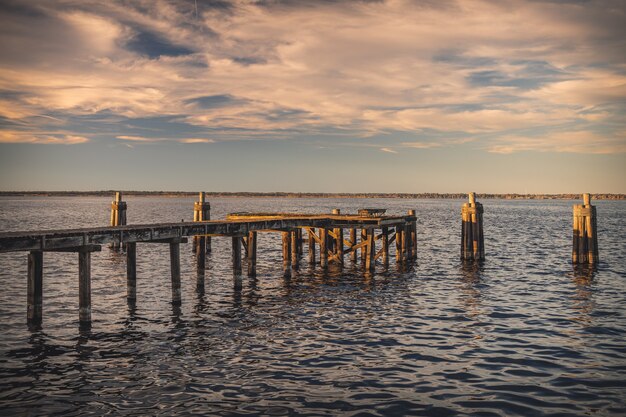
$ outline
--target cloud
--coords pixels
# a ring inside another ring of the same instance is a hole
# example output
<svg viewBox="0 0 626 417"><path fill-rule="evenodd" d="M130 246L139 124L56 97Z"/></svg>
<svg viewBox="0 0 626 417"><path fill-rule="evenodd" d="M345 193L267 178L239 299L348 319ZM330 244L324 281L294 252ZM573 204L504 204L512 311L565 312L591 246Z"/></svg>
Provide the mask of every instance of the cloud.
<svg viewBox="0 0 626 417"><path fill-rule="evenodd" d="M115 2L60 0L40 3L4 2L0 10L3 66L0 70L0 116L15 125L38 131L48 130L53 116L77 137L104 136L130 142L182 141L208 137L212 140L300 140L304 137L361 138L392 134L402 138L384 149L400 145L421 148L457 145L450 137L473 137L472 146L494 152L512 152L524 148L567 153L567 149L594 150L579 143L576 135L553 140L563 145L540 147L523 138L553 137L555 130L595 132L593 139L611 138L604 148L620 153L619 132L625 130L626 64L623 50L625 6L620 1L584 2L491 1L485 0L415 2L404 0L349 2L198 2L198 11L190 1ZM142 126L120 132L114 129L118 120L142 122ZM425 141L424 132L440 133Z"/></svg>
<svg viewBox="0 0 626 417"><path fill-rule="evenodd" d="M0 131L0 143L28 144L67 145L72 145L85 143L89 141L89 139L81 136L57 134L48 134L44 133L40 134L35 134L27 132L4 131Z"/></svg>
<svg viewBox="0 0 626 417"><path fill-rule="evenodd" d="M120 135L115 137L120 140L127 141L135 143L145 143L164 142L168 141L173 142L177 142L185 144L213 143L215 143L215 140L206 138L175 138L153 137L148 137L129 135Z"/></svg>
<svg viewBox="0 0 626 417"><path fill-rule="evenodd" d="M187 138L183 139L179 139L179 142L186 144L190 144L209 143L215 143L215 141L211 139L201 138Z"/></svg>
<svg viewBox="0 0 626 417"><path fill-rule="evenodd" d="M389 148L383 147L384 148L380 148L380 151L388 153L396 154L399 153L395 150Z"/></svg>
<svg viewBox="0 0 626 417"><path fill-rule="evenodd" d="M593 154L610 154L626 152L626 132L622 132L617 135L609 135L599 134L588 131L567 131L563 132L556 132L549 134L535 137L529 136L507 136L499 138L497 142L488 146L488 151L492 153L508 154L525 151L552 152L578 153Z"/></svg>

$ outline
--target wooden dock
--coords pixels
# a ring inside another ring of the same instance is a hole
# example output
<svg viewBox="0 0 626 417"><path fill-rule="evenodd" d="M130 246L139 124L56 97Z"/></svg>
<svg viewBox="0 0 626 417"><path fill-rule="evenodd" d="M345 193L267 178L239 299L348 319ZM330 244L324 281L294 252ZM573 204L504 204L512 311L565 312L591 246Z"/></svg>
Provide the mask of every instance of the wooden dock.
<svg viewBox="0 0 626 417"><path fill-rule="evenodd" d="M193 237L197 240L196 253L198 272L204 272L206 262L206 239L213 237L230 237L232 241L232 254L233 272L235 276L242 275L242 247L247 261L247 275L252 276L256 275L257 233L282 233L283 266L286 272L297 269L302 255L305 240L308 248L308 262L326 268L331 261L343 266L346 254L356 263L359 252L366 271L374 271L377 260L386 267L389 263L390 249L395 241L395 256L398 263L410 262L416 259L417 238L415 210L411 210L405 216L384 216L384 210L374 209L364 209L355 214L342 214L337 210L330 214L256 213L232 213L224 220L216 220L187 222L113 226L109 227L0 233L0 252L28 251L27 321L31 324L40 325L43 315L43 252L76 252L79 257L79 321L84 324L91 322L91 253L100 251L103 245L126 249L127 267L127 296L129 300L136 300L136 243L158 243L169 244L170 250L172 293L172 303L181 303L180 264L180 244L186 242L188 237Z"/></svg>

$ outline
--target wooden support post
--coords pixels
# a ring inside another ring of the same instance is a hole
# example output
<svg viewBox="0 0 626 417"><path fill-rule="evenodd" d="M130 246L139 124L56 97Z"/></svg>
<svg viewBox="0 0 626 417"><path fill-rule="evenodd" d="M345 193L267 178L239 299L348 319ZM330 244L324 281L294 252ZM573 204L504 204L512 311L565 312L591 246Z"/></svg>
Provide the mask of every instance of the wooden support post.
<svg viewBox="0 0 626 417"><path fill-rule="evenodd" d="M388 234L388 228L383 226L382 231L382 261L384 266L387 267L389 264L389 255Z"/></svg>
<svg viewBox="0 0 626 417"><path fill-rule="evenodd" d="M335 236L334 243L334 248L333 252L339 264L343 266L344 262L343 251L343 228L335 228L334 231ZM340 215L340 209L333 209L332 214L335 215Z"/></svg>
<svg viewBox="0 0 626 417"><path fill-rule="evenodd" d="M43 252L39 251L31 251L28 256L28 271L27 294L27 321L29 324L38 325L42 322L43 305Z"/></svg>
<svg viewBox="0 0 626 417"><path fill-rule="evenodd" d="M483 220L483 208L482 204L476 202L476 197L474 192L469 193L469 203L465 203L462 208L462 230L461 239L462 243L461 254L461 259L471 261L481 261L485 260L484 247Z"/></svg>
<svg viewBox="0 0 626 417"><path fill-rule="evenodd" d="M115 192L115 198L111 205L111 216L110 225L113 227L122 226L127 224L126 219L126 214L127 206L126 202L122 201L122 192ZM115 242L110 245L114 249L118 249L122 247L122 243Z"/></svg>
<svg viewBox="0 0 626 417"><path fill-rule="evenodd" d="M403 227L399 226L396 226L395 230L396 230L395 238L396 248L396 263L402 263L404 260L403 243L402 243L404 239L403 232Z"/></svg>
<svg viewBox="0 0 626 417"><path fill-rule="evenodd" d="M409 240L407 234L408 229L406 224L401 225L402 231L401 247L402 257L403 261L407 261L410 259L409 256Z"/></svg>
<svg viewBox="0 0 626 417"><path fill-rule="evenodd" d="M291 263L292 269L297 270L298 268L299 254L298 241L298 237L297 230L293 230L289 233L290 235L291 243L290 241L291 249Z"/></svg>
<svg viewBox="0 0 626 417"><path fill-rule="evenodd" d="M303 230L302 228L298 228L297 230L296 228L297 239L298 255L301 256L303 255Z"/></svg>
<svg viewBox="0 0 626 417"><path fill-rule="evenodd" d="M573 210L573 241L572 260L573 264L597 264L599 261L599 253L597 239L597 218L596 207L591 204L591 195L587 193L583 195L583 205L574 205Z"/></svg>
<svg viewBox="0 0 626 417"><path fill-rule="evenodd" d="M206 196L205 192L200 192L198 201L194 203L194 222L206 221L210 220L210 209L211 211L210 203L206 202ZM204 240L204 244L203 248L205 252L211 252L211 238L207 236ZM198 246L201 245L200 236L196 236L194 239L194 243L193 247L197 254L199 251Z"/></svg>
<svg viewBox="0 0 626 417"><path fill-rule="evenodd" d="M91 250L78 250L79 258L79 322L83 324L91 322Z"/></svg>
<svg viewBox="0 0 626 417"><path fill-rule="evenodd" d="M240 276L242 272L241 242L241 238L238 236L232 236L232 254L233 272L235 276Z"/></svg>
<svg viewBox="0 0 626 417"><path fill-rule="evenodd" d="M350 241L353 247L357 244L357 238L356 229L351 227L350 232ZM351 259L353 263L356 263L358 254L356 249L351 250Z"/></svg>
<svg viewBox="0 0 626 417"><path fill-rule="evenodd" d="M328 256L327 243L328 239L327 230L324 228L319 228L320 238L320 266L325 269L328 265Z"/></svg>
<svg viewBox="0 0 626 417"><path fill-rule="evenodd" d="M170 251L171 273L172 297L172 303L176 304L180 304L182 299L181 294L181 280L180 257L180 240L175 239L169 242Z"/></svg>
<svg viewBox="0 0 626 417"><path fill-rule="evenodd" d="M291 243L290 232L282 232L282 242L283 264L283 269L288 270L290 266L291 262L291 247L290 249Z"/></svg>
<svg viewBox="0 0 626 417"><path fill-rule="evenodd" d="M247 253L248 261L248 276L252 277L256 276L257 249L257 232L251 231L248 235L248 255Z"/></svg>
<svg viewBox="0 0 626 417"><path fill-rule="evenodd" d="M374 271L375 267L375 257L376 253L375 248L375 229L368 229L366 232L367 245L365 246L366 252L366 262L365 267L367 271Z"/></svg>
<svg viewBox="0 0 626 417"><path fill-rule="evenodd" d="M136 301L136 281L137 277L136 260L136 242L128 242L126 246L127 270L127 299L130 301Z"/></svg>
<svg viewBox="0 0 626 417"><path fill-rule="evenodd" d="M315 240L313 236L311 235L315 233L315 229L311 228L308 233L308 248L309 260L309 264L314 265L316 261L315 246Z"/></svg>
<svg viewBox="0 0 626 417"><path fill-rule="evenodd" d="M367 247L366 245L362 247L361 252L361 259L364 264L366 262L367 254ZM367 240L367 230L365 229L361 229L361 242L366 242Z"/></svg>
<svg viewBox="0 0 626 417"><path fill-rule="evenodd" d="M195 241L196 245L195 245L197 265L197 271L204 272L206 265L206 239L209 239L205 236L197 236Z"/></svg>

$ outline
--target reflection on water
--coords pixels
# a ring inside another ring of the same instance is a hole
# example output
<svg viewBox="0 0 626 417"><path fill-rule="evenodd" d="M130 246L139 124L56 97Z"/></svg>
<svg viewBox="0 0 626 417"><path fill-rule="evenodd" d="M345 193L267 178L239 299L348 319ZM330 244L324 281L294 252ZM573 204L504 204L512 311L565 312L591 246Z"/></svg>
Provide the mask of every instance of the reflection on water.
<svg viewBox="0 0 626 417"><path fill-rule="evenodd" d="M571 202L537 202L485 201L485 235L490 251L484 264L465 264L459 261L459 201L416 200L302 199L218 199L211 202L214 218L240 210L316 212L338 208L347 213L366 206L387 208L390 214L404 214L408 208L418 210L418 263L403 268L391 255L388 269L379 263L374 273L364 273L360 259L355 265L347 256L343 270L332 264L327 271L307 263L306 252L299 269L283 274L280 235L259 234L256 278L232 274L230 238L214 238L205 273L198 273L191 244L181 248L182 304L172 304L168 248L164 245L137 245L137 301L127 301L125 253L105 249L92 257L92 328L78 328L76 259L62 254L46 254L44 269L44 326L30 329L25 325L26 264L24 254L0 254L0 317L0 408L5 415L126 415L293 415L300 414L323 415L625 415L626 387L626 280L625 203L597 201L603 262L596 268L573 268L570 262ZM1 230L48 227L107 225L109 198L28 198L17 201L0 199ZM177 220L192 216L193 199L129 198L128 223Z"/></svg>

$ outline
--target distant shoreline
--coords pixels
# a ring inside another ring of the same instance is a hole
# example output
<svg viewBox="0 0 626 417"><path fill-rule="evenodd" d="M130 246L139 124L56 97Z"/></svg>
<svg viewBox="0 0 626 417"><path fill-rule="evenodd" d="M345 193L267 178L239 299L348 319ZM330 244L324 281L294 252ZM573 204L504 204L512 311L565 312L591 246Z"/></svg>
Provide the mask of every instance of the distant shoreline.
<svg viewBox="0 0 626 417"><path fill-rule="evenodd" d="M285 192L206 192L207 198L216 197L253 198L382 198L423 199L467 199L467 193L307 193ZM0 191L0 196L33 196L52 197L63 196L76 197L113 196L116 191L108 190L106 191ZM477 193L477 198L484 199L527 200L573 200L582 199L581 194L523 194L511 193L505 194ZM123 195L130 196L191 197L197 196L199 192L155 191L122 191ZM594 200L626 200L626 194L601 193L591 195Z"/></svg>

